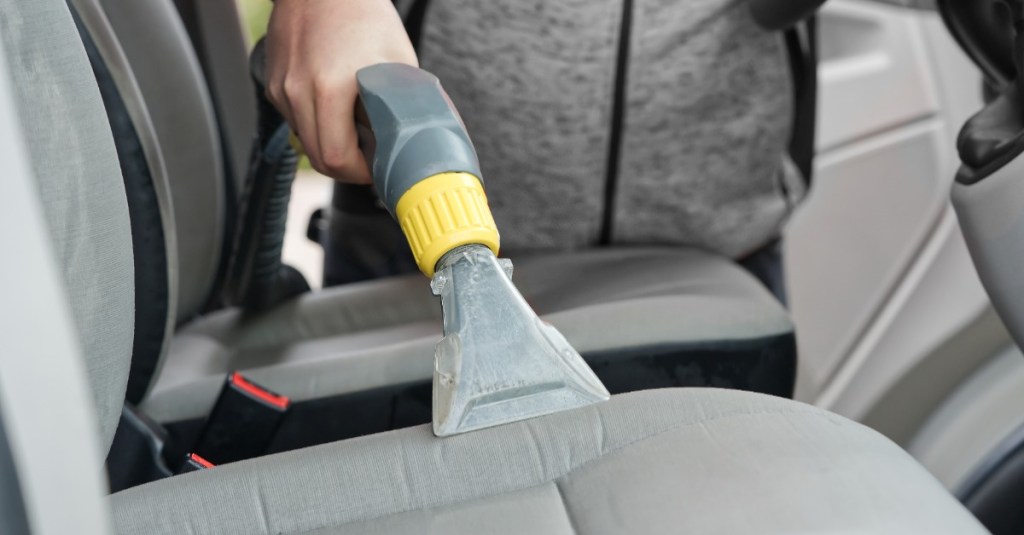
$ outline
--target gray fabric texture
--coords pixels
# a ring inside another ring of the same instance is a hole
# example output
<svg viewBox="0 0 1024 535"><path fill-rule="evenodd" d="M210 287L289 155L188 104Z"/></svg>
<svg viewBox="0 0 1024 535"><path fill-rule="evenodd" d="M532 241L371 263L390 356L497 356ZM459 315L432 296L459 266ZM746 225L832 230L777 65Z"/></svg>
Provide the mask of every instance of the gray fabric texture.
<svg viewBox="0 0 1024 535"><path fill-rule="evenodd" d="M985 533L975 519L905 452L876 432L835 415L797 402L736 391L701 389L676 389L625 394L600 405L438 440L423 426L269 456L159 481L113 495L110 500L118 533L174 534L369 533L573 533L586 534L653 533L903 533L956 534Z"/></svg>
<svg viewBox="0 0 1024 535"><path fill-rule="evenodd" d="M221 136L226 148L226 154L233 181L233 191L236 196L241 195L248 170L252 141L256 134L257 104L251 81L248 60L249 47L237 2L221 0L176 0L176 4L182 7L182 11L193 13L193 22L197 33L198 55L203 65L219 119Z"/></svg>
<svg viewBox="0 0 1024 535"><path fill-rule="evenodd" d="M19 114L57 258L65 279L65 286L86 362L90 385L96 401L102 447L109 447L123 404L133 338L134 310L134 270L128 209L113 141L93 74L66 4L61 0L0 0L0 32L16 92Z"/></svg>
<svg viewBox="0 0 1024 535"><path fill-rule="evenodd" d="M871 0L876 2L911 8L923 10L928 10L933 11L937 10L936 0Z"/></svg>
<svg viewBox="0 0 1024 535"><path fill-rule="evenodd" d="M780 35L763 31L753 23L745 2L738 0L634 0L625 76L625 106L615 193L612 205L612 244L691 244L738 259L778 236L783 222L804 193L799 174L786 157L793 107L788 63ZM427 9L420 47L420 65L438 75L461 113L479 154L488 196L507 251L584 248L598 242L605 204L606 173L610 150L616 64L624 2L617 0L555 2L500 0L483 3L470 0L433 0Z"/></svg>
<svg viewBox="0 0 1024 535"><path fill-rule="evenodd" d="M185 29L171 0L101 0L102 7L127 57L158 136L168 175L168 185L173 198L178 265L178 322L194 317L207 300L215 279L224 237L224 164L211 101L199 63Z"/></svg>
<svg viewBox="0 0 1024 535"><path fill-rule="evenodd" d="M331 288L303 296L259 317L246 317L235 309L210 315L181 329L174 339L163 371L141 408L161 422L202 416L210 409L228 371L243 370L256 381L297 401L428 379L432 375L434 346L441 336L441 313L438 299L430 294L428 281L420 274ZM758 339L788 333L794 330L786 312L752 276L725 258L694 250L638 248L537 255L516 260L513 280L530 304L581 352L678 345L690 342Z"/></svg>
<svg viewBox="0 0 1024 535"><path fill-rule="evenodd" d="M804 193L802 179L786 157L793 111L793 88L781 36L761 30L753 20L746 2L646 0L636 3L626 92L627 102L613 227L615 240L627 243L688 243L735 258L746 256L778 236L785 220Z"/></svg>
<svg viewBox="0 0 1024 535"><path fill-rule="evenodd" d="M587 247L597 241L602 211L602 190L609 142L617 40L622 1L618 0L570 0L559 2L504 0L481 2L470 0L432 0L426 13L419 50L421 66L438 76L461 114L478 153L490 204L506 249L559 249Z"/></svg>
<svg viewBox="0 0 1024 535"><path fill-rule="evenodd" d="M167 169L156 130L129 62L98 0L68 0L80 19L83 27L106 69L126 112L142 150L153 186L161 230L175 228L175 212ZM155 244L149 240L160 239L151 232L145 232L143 236L132 236L136 239L147 239L147 244L135 254L149 254L148 246L162 246L166 271L166 298L161 290L155 299L166 300L166 310L156 312L157 317L163 316L164 322L162 332L151 322L158 319L151 314L136 314L135 347L141 358L147 359L153 356L149 351L158 350L156 366L158 370L173 334L177 312L178 276L177 237L176 232L163 232L163 244ZM136 300L148 309L155 288L162 288L161 281L142 287L136 285ZM136 283L147 280L150 275L159 276L157 271L148 272L145 258L136 257L136 268L144 271L136 273ZM133 218L133 234L138 227L134 226L137 221L152 221L151 207L145 207ZM130 214L134 208L130 203L129 208Z"/></svg>

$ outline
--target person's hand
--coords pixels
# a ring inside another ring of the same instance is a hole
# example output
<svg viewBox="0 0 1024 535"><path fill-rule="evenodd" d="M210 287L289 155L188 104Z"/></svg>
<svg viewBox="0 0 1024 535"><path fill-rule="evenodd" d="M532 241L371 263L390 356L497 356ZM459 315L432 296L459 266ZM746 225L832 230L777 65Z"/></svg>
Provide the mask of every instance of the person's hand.
<svg viewBox="0 0 1024 535"><path fill-rule="evenodd" d="M391 0L276 0L270 20L266 41L267 65L267 95L296 132L314 168L324 174L344 182L367 184L371 182L370 170L359 148L355 120L355 108L358 92L355 75L360 68L383 62L397 62L417 66L416 55Z"/></svg>

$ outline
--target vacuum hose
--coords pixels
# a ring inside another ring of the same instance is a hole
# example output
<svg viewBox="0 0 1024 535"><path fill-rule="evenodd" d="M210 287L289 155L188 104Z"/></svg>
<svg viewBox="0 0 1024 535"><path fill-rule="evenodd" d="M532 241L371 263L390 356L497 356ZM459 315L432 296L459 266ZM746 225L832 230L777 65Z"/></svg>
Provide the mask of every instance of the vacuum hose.
<svg viewBox="0 0 1024 535"><path fill-rule="evenodd" d="M265 96L265 62L264 43L261 39L251 55L250 66L259 108L257 133L239 209L239 218L233 241L222 298L224 305L241 307L250 311L267 310L287 299L308 291L308 284L299 272L282 262L282 253L291 189L297 169L298 155L289 142L289 129L287 123Z"/></svg>

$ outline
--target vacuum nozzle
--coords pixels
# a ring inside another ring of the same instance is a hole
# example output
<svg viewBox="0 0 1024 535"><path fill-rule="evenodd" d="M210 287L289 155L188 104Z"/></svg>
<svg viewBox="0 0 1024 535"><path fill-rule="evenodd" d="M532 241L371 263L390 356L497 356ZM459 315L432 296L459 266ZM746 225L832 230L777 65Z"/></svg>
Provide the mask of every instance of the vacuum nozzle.
<svg viewBox="0 0 1024 535"><path fill-rule="evenodd" d="M415 67L397 64L381 64L361 69L357 74L361 98L373 138L365 144L372 149L373 180L380 198L402 227L421 272L432 278L432 290L442 298L444 337L436 346L433 388L433 433L445 436L562 411L608 399L610 395L587 364L558 331L538 317L511 283L511 262L497 259L500 238L487 202L476 154L463 123L436 77Z"/></svg>
<svg viewBox="0 0 1024 535"><path fill-rule="evenodd" d="M436 346L433 388L434 434L445 436L516 421L570 409L609 399L610 394L576 351L557 330L538 317L511 283L511 261L497 259L487 247L471 245L454 249L442 259L431 284L434 294L440 296L444 313L444 338Z"/></svg>

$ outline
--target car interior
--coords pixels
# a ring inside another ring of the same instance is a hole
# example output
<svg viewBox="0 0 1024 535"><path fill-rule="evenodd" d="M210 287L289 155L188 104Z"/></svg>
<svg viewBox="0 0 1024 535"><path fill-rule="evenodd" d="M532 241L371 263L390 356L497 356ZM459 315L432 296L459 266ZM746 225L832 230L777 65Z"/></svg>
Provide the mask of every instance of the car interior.
<svg viewBox="0 0 1024 535"><path fill-rule="evenodd" d="M1024 113L1017 81L1024 4L1016 0L754 0L547 2L443 0L396 0L424 70L433 73L479 161L511 282L543 324L577 351L611 399L448 436L437 436L438 379L452 321L440 267L425 280L382 188L336 183L315 215L288 211L301 160L284 120L265 97L263 44L248 40L234 0L0 0L0 152L8 166L0 202L5 263L0 270L0 533L1021 533L1024 484L1024 317L1016 266L1024 257L1024 189L1015 182L1024 145ZM323 248L322 281L309 277L283 256L286 227L298 224ZM531 33L538 20L569 31ZM378 152L387 137L377 122Z"/></svg>

